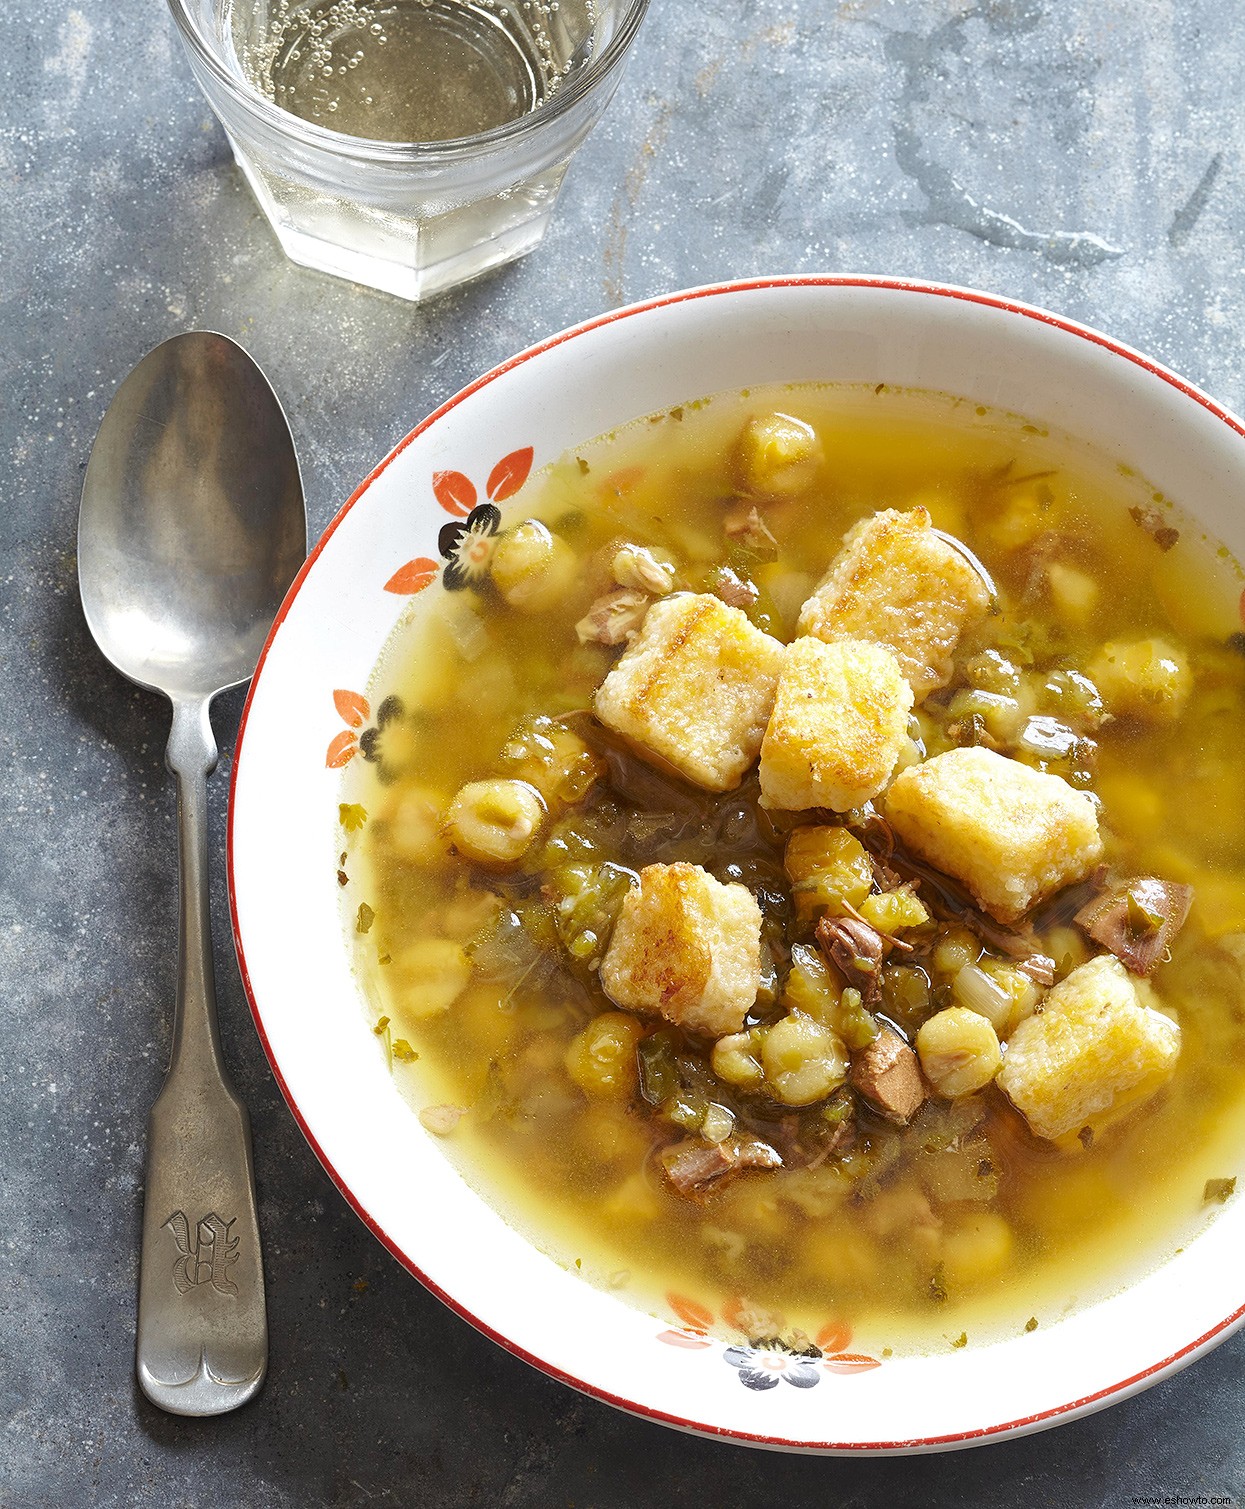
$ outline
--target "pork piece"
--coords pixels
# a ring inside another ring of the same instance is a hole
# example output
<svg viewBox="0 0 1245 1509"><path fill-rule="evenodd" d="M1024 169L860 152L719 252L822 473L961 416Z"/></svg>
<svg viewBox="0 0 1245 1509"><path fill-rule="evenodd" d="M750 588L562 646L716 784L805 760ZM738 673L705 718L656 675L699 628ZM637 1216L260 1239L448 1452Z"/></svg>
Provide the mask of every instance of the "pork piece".
<svg viewBox="0 0 1245 1509"><path fill-rule="evenodd" d="M724 522L724 532L731 541L765 560L773 560L778 556L777 541L756 506L744 500L734 506L727 515Z"/></svg>
<svg viewBox="0 0 1245 1509"><path fill-rule="evenodd" d="M1040 986L1049 987L1054 984L1056 969L1056 962L1048 956L1036 953L1016 961L1016 969Z"/></svg>
<svg viewBox="0 0 1245 1509"><path fill-rule="evenodd" d="M1133 974L1148 976L1157 966L1187 918L1193 896L1192 887L1151 877L1138 877L1091 900L1077 912L1074 920L1087 935L1117 957Z"/></svg>
<svg viewBox="0 0 1245 1509"><path fill-rule="evenodd" d="M603 595L594 601L587 613L576 625L576 635L582 644L595 642L607 646L614 646L629 640L639 631L652 599L644 592L620 587Z"/></svg>
<svg viewBox="0 0 1245 1509"><path fill-rule="evenodd" d="M846 1114L829 1131L829 1135L810 1136L805 1141L801 1136L801 1125L799 1116L787 1116L766 1130L771 1144L781 1153L783 1166L788 1169L814 1169L819 1167L830 1157L845 1154L854 1146L857 1139L857 1122L854 1114Z"/></svg>
<svg viewBox="0 0 1245 1509"><path fill-rule="evenodd" d="M665 1149L660 1156L668 1178L677 1193L687 1198L698 1198L726 1177L750 1168L773 1169L783 1166L783 1159L774 1148L759 1140L745 1141L731 1139L714 1145L695 1138L689 1138Z"/></svg>
<svg viewBox="0 0 1245 1509"><path fill-rule="evenodd" d="M753 583L742 578L733 570L728 567L721 567L714 573L712 590L715 596L730 607L745 610L754 605L759 598L759 590Z"/></svg>
<svg viewBox="0 0 1245 1509"><path fill-rule="evenodd" d="M925 1100L927 1096L916 1053L891 1027L883 1025L877 1039L855 1057L850 1074L851 1084L884 1118L898 1125L907 1125Z"/></svg>
<svg viewBox="0 0 1245 1509"><path fill-rule="evenodd" d="M820 919L816 929L816 939L825 954L852 986L859 990L866 1007L875 1004L880 994L880 971L885 955L885 941L882 934L866 922L854 917L827 917Z"/></svg>

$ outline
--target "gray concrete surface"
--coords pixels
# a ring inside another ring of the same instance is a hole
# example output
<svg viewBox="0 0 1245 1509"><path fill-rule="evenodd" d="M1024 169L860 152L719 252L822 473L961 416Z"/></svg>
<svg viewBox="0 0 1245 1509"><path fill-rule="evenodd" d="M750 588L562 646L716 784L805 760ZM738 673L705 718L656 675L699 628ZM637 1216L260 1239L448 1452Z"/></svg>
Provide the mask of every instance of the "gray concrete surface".
<svg viewBox="0 0 1245 1509"><path fill-rule="evenodd" d="M510 1358L444 1310L389 1259L337 1197L279 1099L246 1012L228 938L221 852L228 759L213 788L218 972L228 1053L254 1117L273 1333L271 1377L259 1401L235 1416L204 1424L163 1417L135 1395L131 1355L144 1116L163 1072L174 967L174 810L160 761L167 713L104 666L86 636L75 594L74 529L81 472L113 386L150 345L191 325L225 330L251 347L287 404L304 463L314 533L395 439L469 378L531 341L608 306L691 283L768 271L869 270L933 277L1017 295L1109 329L1245 410L1244 8L1216 0L841 0L657 0L617 100L571 172L554 230L530 260L420 311L285 264L188 73L159 0L5 0L0 26L0 539L0 1414L0 1503L10 1509L74 1506L552 1506L1112 1505L1245 1495L1245 1335L1151 1392L1055 1433L934 1460L796 1460L685 1438L579 1397ZM227 755L241 700L221 703L217 723Z"/></svg>

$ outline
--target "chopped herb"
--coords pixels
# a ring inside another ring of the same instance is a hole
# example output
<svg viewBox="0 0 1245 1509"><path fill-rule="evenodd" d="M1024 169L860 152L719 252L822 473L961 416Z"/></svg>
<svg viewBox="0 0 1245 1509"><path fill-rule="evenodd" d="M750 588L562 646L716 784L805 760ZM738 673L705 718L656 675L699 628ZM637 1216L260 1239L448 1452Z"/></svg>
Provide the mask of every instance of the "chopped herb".
<svg viewBox="0 0 1245 1509"><path fill-rule="evenodd" d="M356 832L362 828L367 819L366 809L361 804L341 803L339 807L339 823L346 832Z"/></svg>
<svg viewBox="0 0 1245 1509"><path fill-rule="evenodd" d="M375 911L365 902L361 902L358 907L356 919L356 933L362 935L367 934L375 920Z"/></svg>
<svg viewBox="0 0 1245 1509"><path fill-rule="evenodd" d="M935 1268L930 1280L930 1293L933 1300L938 1303L944 1303L948 1297L944 1279L944 1265L940 1262Z"/></svg>
<svg viewBox="0 0 1245 1509"><path fill-rule="evenodd" d="M1024 1329L1026 1333L1030 1333L1038 1328L1038 1319L1034 1316L1032 1316L1026 1321Z"/></svg>
<svg viewBox="0 0 1245 1509"><path fill-rule="evenodd" d="M874 387L875 395L879 395L885 391L886 385L884 382L880 382Z"/></svg>
<svg viewBox="0 0 1245 1509"><path fill-rule="evenodd" d="M374 1034L382 1038L384 1045L388 1069L392 1072L393 1056L393 1047L390 1028L390 1017L382 1016L377 1022L373 1029Z"/></svg>
<svg viewBox="0 0 1245 1509"><path fill-rule="evenodd" d="M402 1062L413 1062L418 1060L419 1054L413 1049L408 1041L404 1039L394 1039L391 1043L392 1056Z"/></svg>
<svg viewBox="0 0 1245 1509"><path fill-rule="evenodd" d="M337 874L337 881L340 887L345 887L349 882L349 878L346 872L342 869L338 867Z"/></svg>
<svg viewBox="0 0 1245 1509"><path fill-rule="evenodd" d="M344 866L347 860L347 851L342 851L339 855L338 864Z"/></svg>
<svg viewBox="0 0 1245 1509"><path fill-rule="evenodd" d="M383 966L391 963L392 957L388 952L378 957L378 964Z"/></svg>
<svg viewBox="0 0 1245 1509"><path fill-rule="evenodd" d="M582 1270L582 1258L575 1258L575 1266L577 1270Z"/></svg>
<svg viewBox="0 0 1245 1509"><path fill-rule="evenodd" d="M881 1350L881 1355L882 1359L888 1359L893 1356L893 1349L886 1347Z"/></svg>
<svg viewBox="0 0 1245 1509"><path fill-rule="evenodd" d="M1206 1181L1203 1194L1203 1200L1208 1203L1213 1201L1224 1204L1234 1194L1236 1186L1236 1177L1229 1178L1213 1178Z"/></svg>
<svg viewBox="0 0 1245 1509"><path fill-rule="evenodd" d="M681 421L684 416L684 410L683 406L676 406L669 411L670 417L676 421Z"/></svg>
<svg viewBox="0 0 1245 1509"><path fill-rule="evenodd" d="M961 1349L967 1346L968 1339L966 1332L962 1332L958 1337L951 1341L950 1345L954 1349Z"/></svg>
<svg viewBox="0 0 1245 1509"><path fill-rule="evenodd" d="M1094 1137L1093 1128L1087 1125L1081 1128L1077 1135L1079 1140L1083 1147L1087 1149L1092 1145Z"/></svg>
<svg viewBox="0 0 1245 1509"><path fill-rule="evenodd" d="M1127 894L1128 926L1129 932L1135 937L1146 937L1158 931L1164 921L1162 915L1145 906L1131 889Z"/></svg>
<svg viewBox="0 0 1245 1509"><path fill-rule="evenodd" d="M576 461L581 475L588 475L590 468L589 464L585 458L577 456Z"/></svg>

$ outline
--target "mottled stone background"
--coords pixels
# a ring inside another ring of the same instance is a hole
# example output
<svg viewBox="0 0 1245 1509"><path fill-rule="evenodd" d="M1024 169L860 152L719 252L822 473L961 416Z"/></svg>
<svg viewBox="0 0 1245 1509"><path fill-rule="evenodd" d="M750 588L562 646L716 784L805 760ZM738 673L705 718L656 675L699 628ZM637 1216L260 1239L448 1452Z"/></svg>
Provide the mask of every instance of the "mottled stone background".
<svg viewBox="0 0 1245 1509"><path fill-rule="evenodd" d="M878 1504L1133 1505L1140 1495L1245 1495L1245 1335L1153 1391L1058 1432L949 1457L902 1461L802 1461L696 1440L626 1418L527 1369L454 1318L388 1259L334 1192L279 1099L245 1010L228 937L221 856L228 753L241 699L224 699L216 717L227 759L212 788L218 971L228 1052L253 1114L273 1333L270 1380L257 1404L206 1424L164 1417L135 1395L131 1355L144 1118L166 1061L175 931L173 798L160 763L168 712L118 679L92 649L76 603L74 535L79 486L93 434L116 383L151 345L189 326L219 328L248 344L286 401L304 464L314 534L395 439L467 380L531 341L613 304L732 275L809 270L878 271L945 279L1031 300L1108 329L1245 410L1245 220L1243 189L1245 7L1222 0L802 0L656 0L612 112L573 166L555 226L530 260L420 311L284 263L190 78L160 0L4 0L0 31L0 447L4 460L0 569L0 1252L0 1504L7 1506L572 1506Z"/></svg>

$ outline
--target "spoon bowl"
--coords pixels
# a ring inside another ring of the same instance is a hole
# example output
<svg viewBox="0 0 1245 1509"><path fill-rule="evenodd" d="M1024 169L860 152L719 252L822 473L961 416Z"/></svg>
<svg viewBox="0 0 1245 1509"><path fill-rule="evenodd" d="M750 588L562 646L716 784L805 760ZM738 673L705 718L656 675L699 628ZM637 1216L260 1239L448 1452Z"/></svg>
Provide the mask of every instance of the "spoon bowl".
<svg viewBox="0 0 1245 1509"><path fill-rule="evenodd" d="M283 411L263 373L239 346L222 335L193 331L166 341L146 356L120 386L101 425L85 476L79 531L79 582L86 620L103 654L131 681L172 696L208 696L248 680L277 609L306 552L301 475Z"/></svg>
<svg viewBox="0 0 1245 1509"><path fill-rule="evenodd" d="M267 1368L267 1325L248 1115L225 1075L216 1020L208 880L206 781L218 758L208 711L216 693L249 679L282 599L305 555L306 525L300 475L290 431L276 396L251 357L224 336L196 331L176 337L153 350L124 381L105 415L86 471L79 520L79 583L86 621L105 656L131 681L170 697L174 717L165 760L177 779L180 845L178 982L170 1069L149 1120L141 1258L136 1367L140 1386L152 1402L173 1413L204 1416L235 1408L259 1390Z"/></svg>

